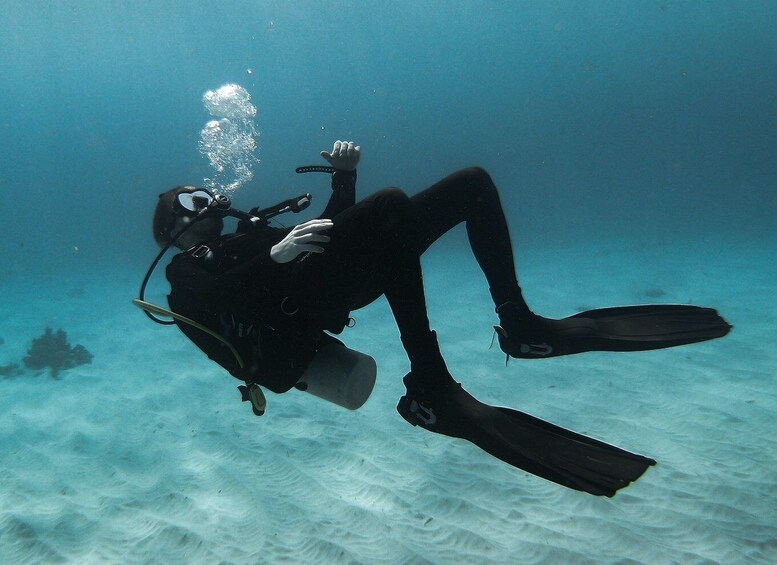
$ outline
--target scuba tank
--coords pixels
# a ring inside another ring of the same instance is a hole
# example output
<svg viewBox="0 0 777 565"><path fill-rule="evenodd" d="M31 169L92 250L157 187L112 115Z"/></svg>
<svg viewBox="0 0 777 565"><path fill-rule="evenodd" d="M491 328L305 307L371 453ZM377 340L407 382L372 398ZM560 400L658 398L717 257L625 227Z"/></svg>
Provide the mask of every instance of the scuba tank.
<svg viewBox="0 0 777 565"><path fill-rule="evenodd" d="M361 407L371 395L376 380L377 368L375 360L370 356L348 348L338 341L334 341L320 348L295 386L296 388L350 410L355 410Z"/></svg>

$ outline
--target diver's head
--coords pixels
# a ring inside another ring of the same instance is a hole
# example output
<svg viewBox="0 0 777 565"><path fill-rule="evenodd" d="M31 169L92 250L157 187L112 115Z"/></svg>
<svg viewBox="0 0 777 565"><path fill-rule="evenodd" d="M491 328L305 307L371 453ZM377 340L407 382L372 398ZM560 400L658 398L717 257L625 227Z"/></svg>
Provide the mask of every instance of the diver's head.
<svg viewBox="0 0 777 565"><path fill-rule="evenodd" d="M219 216L208 216L197 219L199 214L204 209L213 201L213 195L207 190L191 186L178 186L160 195L154 214L153 225L154 238L161 248L168 245L176 235L186 228L186 232L176 241L176 246L182 249L186 249L190 247L220 234L223 227L223 219ZM193 226L186 227L196 220Z"/></svg>

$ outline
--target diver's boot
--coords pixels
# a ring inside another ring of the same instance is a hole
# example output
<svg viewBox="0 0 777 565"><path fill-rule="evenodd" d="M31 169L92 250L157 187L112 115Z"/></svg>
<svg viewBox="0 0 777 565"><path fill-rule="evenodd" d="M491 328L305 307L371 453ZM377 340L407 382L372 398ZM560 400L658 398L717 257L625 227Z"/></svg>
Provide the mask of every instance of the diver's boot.
<svg viewBox="0 0 777 565"><path fill-rule="evenodd" d="M429 431L452 437L467 439L467 430L472 424L467 416L458 405L458 400L470 396L463 389L460 384L452 379L446 386L431 388L420 387L416 376L411 372L406 375L403 380L407 390L406 394L400 398L397 408L398 413L409 423L414 426L419 426Z"/></svg>
<svg viewBox="0 0 777 565"><path fill-rule="evenodd" d="M535 314L522 302L506 302L495 308L500 320L500 324L494 326L501 350L509 357L520 358L542 358L557 355L554 339L556 336L553 327L555 320L544 318Z"/></svg>
<svg viewBox="0 0 777 565"><path fill-rule="evenodd" d="M439 350L435 332L431 332L420 338L416 337L412 343L403 338L403 342L411 360L411 372L406 375L403 380L408 393L400 399L397 410L404 419L414 426L419 425L431 431L451 435L439 429L442 423L438 413L447 403L450 396L461 390L460 384L456 382L450 374ZM458 433L454 437L462 437Z"/></svg>
<svg viewBox="0 0 777 565"><path fill-rule="evenodd" d="M400 399L396 409L402 417L413 426L419 426L429 431L451 437L465 439L471 441L478 436L483 417L496 415L497 409L479 402L462 388L460 384L450 375L437 343L436 335L433 331L422 339L423 346L419 349L417 340L414 347L406 344L415 354L411 354L411 371L403 379L407 392Z"/></svg>

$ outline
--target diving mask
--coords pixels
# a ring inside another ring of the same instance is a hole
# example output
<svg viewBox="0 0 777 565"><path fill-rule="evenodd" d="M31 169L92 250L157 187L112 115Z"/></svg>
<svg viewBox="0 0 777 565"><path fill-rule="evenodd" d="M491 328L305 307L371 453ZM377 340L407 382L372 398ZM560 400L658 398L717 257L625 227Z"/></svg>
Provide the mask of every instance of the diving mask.
<svg viewBox="0 0 777 565"><path fill-rule="evenodd" d="M195 217L212 204L215 198L211 192L205 189L192 187L191 189L180 192L176 197L173 206L175 213L180 216Z"/></svg>

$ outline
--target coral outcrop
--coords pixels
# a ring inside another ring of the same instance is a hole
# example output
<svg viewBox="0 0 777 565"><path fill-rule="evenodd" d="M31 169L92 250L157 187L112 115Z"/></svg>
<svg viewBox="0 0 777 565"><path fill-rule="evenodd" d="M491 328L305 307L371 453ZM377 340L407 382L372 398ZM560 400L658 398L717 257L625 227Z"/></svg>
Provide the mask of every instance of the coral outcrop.
<svg viewBox="0 0 777 565"><path fill-rule="evenodd" d="M91 363L93 355L81 345L71 347L67 340L66 334L61 328L54 333L51 328L46 327L44 334L33 340L32 345L23 359L24 366L33 370L41 370L48 367L52 378L57 378L60 371Z"/></svg>

